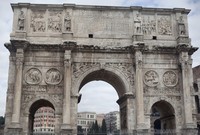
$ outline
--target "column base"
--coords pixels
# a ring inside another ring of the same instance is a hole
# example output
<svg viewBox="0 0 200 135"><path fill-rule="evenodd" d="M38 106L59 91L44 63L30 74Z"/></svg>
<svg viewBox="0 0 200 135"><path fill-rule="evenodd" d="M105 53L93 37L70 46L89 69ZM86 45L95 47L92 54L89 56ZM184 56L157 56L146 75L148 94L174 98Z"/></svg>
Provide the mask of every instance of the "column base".
<svg viewBox="0 0 200 135"><path fill-rule="evenodd" d="M72 135L72 130L73 132L71 125L69 124L62 124L61 129L61 135Z"/></svg>
<svg viewBox="0 0 200 135"><path fill-rule="evenodd" d="M136 129L138 130L134 130L133 135L149 135L149 129Z"/></svg>
<svg viewBox="0 0 200 135"><path fill-rule="evenodd" d="M22 135L22 128L13 128L9 127L8 129L7 127L7 131L3 134L6 135Z"/></svg>
<svg viewBox="0 0 200 135"><path fill-rule="evenodd" d="M181 135L198 135L198 132L197 128L188 128L186 129L182 129L182 131Z"/></svg>

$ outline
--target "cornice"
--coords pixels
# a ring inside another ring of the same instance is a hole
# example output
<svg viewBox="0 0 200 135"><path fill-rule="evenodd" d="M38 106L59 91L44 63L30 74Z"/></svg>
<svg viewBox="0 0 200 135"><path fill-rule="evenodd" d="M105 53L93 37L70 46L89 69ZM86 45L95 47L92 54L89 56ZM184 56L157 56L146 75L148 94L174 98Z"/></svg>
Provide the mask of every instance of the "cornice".
<svg viewBox="0 0 200 135"><path fill-rule="evenodd" d="M79 5L71 3L57 4L42 4L24 3L11 3L12 8L14 11L14 8L21 7L38 8L63 8L63 9L67 8L82 9L105 10L134 10L148 12L164 12L164 13L168 12L170 13L179 12L187 14L189 14L190 10L191 9L179 8L153 8L149 7L135 6L113 6L95 5Z"/></svg>

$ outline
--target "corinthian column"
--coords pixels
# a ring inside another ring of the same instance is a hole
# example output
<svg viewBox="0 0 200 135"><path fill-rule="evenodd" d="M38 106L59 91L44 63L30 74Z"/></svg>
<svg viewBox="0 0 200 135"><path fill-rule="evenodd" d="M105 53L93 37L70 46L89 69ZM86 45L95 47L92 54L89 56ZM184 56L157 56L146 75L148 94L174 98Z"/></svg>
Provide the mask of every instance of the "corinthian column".
<svg viewBox="0 0 200 135"><path fill-rule="evenodd" d="M15 78L14 94L13 108L12 115L12 123L14 123L19 124L20 122L20 115L21 103L21 99L22 83L22 72L23 68L24 54L24 50L22 49L17 49L16 54L16 63Z"/></svg>
<svg viewBox="0 0 200 135"><path fill-rule="evenodd" d="M140 129L145 128L143 127L144 123L144 110L143 95L143 80L142 65L142 52L140 50L136 50L135 53L135 57L136 73L136 84L135 82L136 88L136 109L137 111L136 116L137 124L137 128Z"/></svg>
<svg viewBox="0 0 200 135"><path fill-rule="evenodd" d="M179 60L181 65L182 75L182 79L183 95L184 110L185 120L185 124L186 128L190 128L194 126L193 120L192 117L192 109L191 96L190 89L191 83L190 85L191 81L190 80L191 74L190 70L191 66L189 64L189 59L188 52L180 52L179 56Z"/></svg>
<svg viewBox="0 0 200 135"><path fill-rule="evenodd" d="M71 89L71 50L65 50L64 59L64 91L63 108L63 124L62 129L70 129L71 127L71 116L70 111L71 97L70 93Z"/></svg>

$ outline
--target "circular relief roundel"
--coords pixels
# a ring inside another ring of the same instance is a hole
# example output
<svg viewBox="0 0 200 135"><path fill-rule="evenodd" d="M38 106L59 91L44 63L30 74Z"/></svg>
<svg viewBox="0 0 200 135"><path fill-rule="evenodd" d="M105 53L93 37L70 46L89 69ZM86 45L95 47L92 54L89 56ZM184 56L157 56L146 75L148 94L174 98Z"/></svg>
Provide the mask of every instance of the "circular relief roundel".
<svg viewBox="0 0 200 135"><path fill-rule="evenodd" d="M52 68L53 69L49 69L46 73L46 80L45 78L46 83L56 85L54 84L59 84L61 82L62 78L62 76L59 70Z"/></svg>
<svg viewBox="0 0 200 135"><path fill-rule="evenodd" d="M153 87L158 85L159 83L159 78L158 73L152 70L148 71L144 74L144 83L148 86Z"/></svg>
<svg viewBox="0 0 200 135"><path fill-rule="evenodd" d="M177 82L178 84L178 79L176 73L172 71L166 71L163 75L163 82L165 86L171 87L176 86Z"/></svg>
<svg viewBox="0 0 200 135"><path fill-rule="evenodd" d="M25 74L25 81L29 84L36 84L40 83L42 79L42 75L40 71L39 70L35 68L32 68L28 70Z"/></svg>

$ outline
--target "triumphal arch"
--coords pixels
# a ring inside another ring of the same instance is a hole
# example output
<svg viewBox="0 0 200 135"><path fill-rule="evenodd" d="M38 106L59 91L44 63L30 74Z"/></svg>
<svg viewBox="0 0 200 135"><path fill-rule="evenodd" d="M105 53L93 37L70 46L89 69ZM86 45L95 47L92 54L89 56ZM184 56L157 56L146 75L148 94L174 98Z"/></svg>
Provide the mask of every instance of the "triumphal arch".
<svg viewBox="0 0 200 135"><path fill-rule="evenodd" d="M43 106L47 106L55 109L55 135L71 135L77 134L77 107L79 95L79 90L87 83L94 80L102 80L107 82L113 86L118 94L119 98L117 102L119 104L121 120L121 133L143 134L149 134L155 131L156 123L160 123L158 129L163 130L169 130L175 134L196 134L196 109L193 96L192 63L191 55L198 49L192 46L188 33L188 22L187 17L190 10L182 8L165 9L161 8L148 8L135 6L129 7L92 6L84 5L67 4L57 5L21 3L11 4L14 13L13 22L13 27L10 37L10 43L5 43L5 47L9 50L10 54L9 61L9 72L6 111L5 134L26 135L33 133L34 115L37 109ZM152 118L157 115L159 122Z"/></svg>

